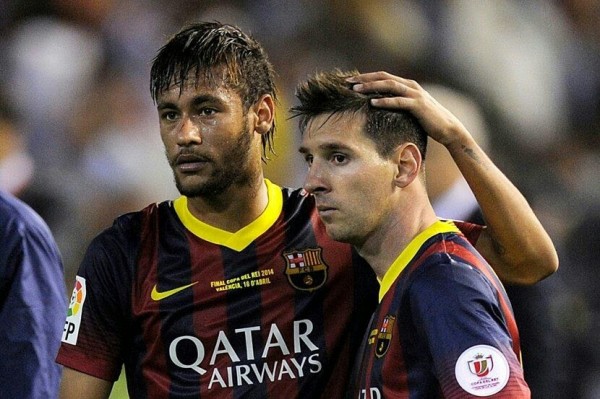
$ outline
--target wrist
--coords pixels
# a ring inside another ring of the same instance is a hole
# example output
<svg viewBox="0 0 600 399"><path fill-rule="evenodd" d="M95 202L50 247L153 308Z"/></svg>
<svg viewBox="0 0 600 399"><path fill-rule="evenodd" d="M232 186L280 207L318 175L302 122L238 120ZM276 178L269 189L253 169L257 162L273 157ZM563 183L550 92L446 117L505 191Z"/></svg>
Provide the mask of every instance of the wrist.
<svg viewBox="0 0 600 399"><path fill-rule="evenodd" d="M457 151L461 151L465 148L470 148L475 147L476 143L470 133L464 127L460 126L455 128L451 133L447 135L447 139L443 144L450 153L453 153Z"/></svg>

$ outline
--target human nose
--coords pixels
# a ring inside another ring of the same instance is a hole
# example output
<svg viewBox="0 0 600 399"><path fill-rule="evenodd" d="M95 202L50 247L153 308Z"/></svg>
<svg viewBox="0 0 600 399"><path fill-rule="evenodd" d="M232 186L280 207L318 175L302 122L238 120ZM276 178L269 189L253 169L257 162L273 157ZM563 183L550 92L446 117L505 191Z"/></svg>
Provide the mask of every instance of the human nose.
<svg viewBox="0 0 600 399"><path fill-rule="evenodd" d="M192 144L202 144L202 137L200 128L189 118L183 118L178 134L178 144L182 146L186 146Z"/></svg>
<svg viewBox="0 0 600 399"><path fill-rule="evenodd" d="M324 173L320 166L317 162L313 161L309 168L305 178L303 186L304 190L312 194L324 191L328 188L325 183L325 178Z"/></svg>

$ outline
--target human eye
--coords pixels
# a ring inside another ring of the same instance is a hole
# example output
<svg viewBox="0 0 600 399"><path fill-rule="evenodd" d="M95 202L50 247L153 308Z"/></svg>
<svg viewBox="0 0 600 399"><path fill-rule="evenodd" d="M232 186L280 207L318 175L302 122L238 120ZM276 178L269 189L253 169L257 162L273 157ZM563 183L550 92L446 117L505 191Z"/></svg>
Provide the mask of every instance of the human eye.
<svg viewBox="0 0 600 399"><path fill-rule="evenodd" d="M171 122L177 119L178 115L177 112L170 110L165 110L160 113L160 117L161 119L166 121Z"/></svg>
<svg viewBox="0 0 600 399"><path fill-rule="evenodd" d="M310 154L305 154L304 158L306 163L309 167L312 165L313 159L314 157Z"/></svg>
<svg viewBox="0 0 600 399"><path fill-rule="evenodd" d="M347 161L347 157L345 154L339 153L333 153L331 156L331 162L333 162L335 164L345 164Z"/></svg>
<svg viewBox="0 0 600 399"><path fill-rule="evenodd" d="M217 113L217 110L215 108L207 107L203 107L199 109L199 113L200 115L208 117L213 116Z"/></svg>

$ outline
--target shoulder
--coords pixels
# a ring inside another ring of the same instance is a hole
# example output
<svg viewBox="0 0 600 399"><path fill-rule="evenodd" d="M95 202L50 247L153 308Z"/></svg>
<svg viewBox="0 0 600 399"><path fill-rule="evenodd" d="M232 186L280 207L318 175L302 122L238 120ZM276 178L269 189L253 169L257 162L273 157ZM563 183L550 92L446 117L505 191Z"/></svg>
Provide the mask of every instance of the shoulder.
<svg viewBox="0 0 600 399"><path fill-rule="evenodd" d="M172 201L162 201L164 202L150 204L141 210L125 213L114 219L112 226L104 230L100 235L124 235L139 234L141 229L146 225L159 222L162 219L175 217L175 214Z"/></svg>
<svg viewBox="0 0 600 399"><path fill-rule="evenodd" d="M29 205L17 198L0 191L0 240L2 244L0 256L9 258L16 253L25 251L24 247L29 247L28 253L37 256L46 256L51 257L52 262L58 262L60 257L58 247L48 226L38 213L33 210Z"/></svg>
<svg viewBox="0 0 600 399"><path fill-rule="evenodd" d="M452 248L447 251L438 251L428 257L410 277L410 294L412 299L419 299L434 304L443 299L456 304L460 302L472 300L476 298L480 299L493 300L495 293L494 285L482 271L482 265L478 264L481 260L478 254L472 249L459 245L458 249Z"/></svg>
<svg viewBox="0 0 600 399"><path fill-rule="evenodd" d="M440 323L449 328L448 324L457 327L459 332L466 329L474 331L481 328L495 331L499 331L500 325L504 323L498 291L490 279L475 265L456 258L446 257L430 263L424 264L411 276L407 299L413 316L418 323L426 325L429 330Z"/></svg>
<svg viewBox="0 0 600 399"><path fill-rule="evenodd" d="M111 226L98 233L93 239L88 247L88 256L92 253L107 254L110 258L120 254L130 253L138 247L143 235L149 235L158 232L161 219L170 218L175 218L176 216L172 206L172 201L163 201L165 202L151 204L140 210L126 213L115 218Z"/></svg>
<svg viewBox="0 0 600 399"><path fill-rule="evenodd" d="M49 235L49 228L45 222L29 205L17 198L4 192L0 192L0 227L9 231L13 234L16 233L23 234L26 232L32 232L47 235Z"/></svg>

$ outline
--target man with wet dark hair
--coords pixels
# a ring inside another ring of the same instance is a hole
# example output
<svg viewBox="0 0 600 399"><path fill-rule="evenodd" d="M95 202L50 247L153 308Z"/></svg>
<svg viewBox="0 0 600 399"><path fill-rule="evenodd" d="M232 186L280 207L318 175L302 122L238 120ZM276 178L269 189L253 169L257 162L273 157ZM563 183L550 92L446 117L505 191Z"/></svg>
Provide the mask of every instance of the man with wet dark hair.
<svg viewBox="0 0 600 399"><path fill-rule="evenodd" d="M182 29L160 50L152 66L151 91L157 106L161 136L176 185L183 196L116 218L114 225L94 238L79 269L57 361L66 366L61 389L63 398L106 398L124 363L130 397L213 398L334 398L343 396L351 367L351 361L376 300L377 282L371 270L350 246L329 239L315 209L314 199L300 189L281 188L263 177L263 162L272 143L276 95L272 68L260 44L234 26L202 22ZM541 262L514 272L514 276L537 281L548 272ZM526 246L517 248L520 254L529 255L545 232L533 228ZM497 255L499 269L513 269L509 256ZM474 227L475 236L481 231L480 241L490 240L488 230ZM506 231L493 240L501 242Z"/></svg>

